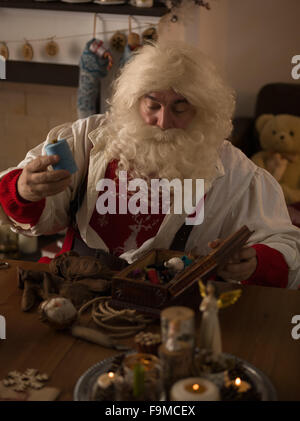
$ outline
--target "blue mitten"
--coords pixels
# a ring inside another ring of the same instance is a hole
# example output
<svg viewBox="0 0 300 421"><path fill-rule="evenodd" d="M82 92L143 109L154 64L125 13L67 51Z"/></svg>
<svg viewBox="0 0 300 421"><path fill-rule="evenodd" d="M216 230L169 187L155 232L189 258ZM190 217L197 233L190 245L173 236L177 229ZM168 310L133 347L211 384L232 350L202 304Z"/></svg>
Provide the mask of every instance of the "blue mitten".
<svg viewBox="0 0 300 421"><path fill-rule="evenodd" d="M102 41L97 40L94 38L87 43L81 56L79 65L80 69L78 94L77 103L78 118L84 118L97 113L99 109L100 91L100 79L106 76L111 65L111 55L102 45Z"/></svg>

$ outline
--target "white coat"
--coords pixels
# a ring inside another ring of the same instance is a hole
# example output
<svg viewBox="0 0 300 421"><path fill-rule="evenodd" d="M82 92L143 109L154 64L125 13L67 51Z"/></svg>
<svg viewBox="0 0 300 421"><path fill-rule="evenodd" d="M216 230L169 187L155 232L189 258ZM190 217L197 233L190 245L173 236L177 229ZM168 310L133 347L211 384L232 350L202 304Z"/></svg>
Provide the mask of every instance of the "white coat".
<svg viewBox="0 0 300 421"><path fill-rule="evenodd" d="M208 242L218 238L225 238L245 225L254 232L248 241L248 245L262 243L277 250L282 253L289 267L288 288L296 289L300 283L300 229L292 224L285 203L281 187L269 173L257 166L228 141L224 141L220 150L221 166L220 176L216 178L205 199L204 220L202 224L194 226L186 245L187 252L196 247L199 254L203 255L209 252ZM102 249L108 251L108 247L89 224L99 193L96 189L97 182L104 177L108 162L103 156L106 141L101 135L101 125L102 115L95 115L85 119L80 119L73 123L66 123L51 130L48 135L46 141L28 152L25 158L16 168L22 168L34 158L45 153L45 145L55 138L67 139L79 169L72 177L72 184L64 191L54 196L47 197L45 207L37 224L33 227L15 222L6 216L2 208L0 210L0 222L13 224L15 231L31 235L38 235L56 233L69 226L70 220L69 204L76 194L77 189L84 178L88 167L88 181L87 190L82 205L76 215L77 223L81 236L89 247ZM155 237L148 239L140 248L127 251L120 256L124 258L130 263L138 258L140 254L151 248L169 248L176 233L183 223L187 215L167 214ZM1 178L14 168L10 168L0 174Z"/></svg>

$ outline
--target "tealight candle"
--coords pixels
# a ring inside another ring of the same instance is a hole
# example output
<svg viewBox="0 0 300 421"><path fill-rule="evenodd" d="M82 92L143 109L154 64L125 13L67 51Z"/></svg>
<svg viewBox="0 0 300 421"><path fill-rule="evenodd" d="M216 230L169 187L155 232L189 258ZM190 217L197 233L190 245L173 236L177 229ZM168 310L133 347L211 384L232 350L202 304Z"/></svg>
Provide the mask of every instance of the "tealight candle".
<svg viewBox="0 0 300 421"><path fill-rule="evenodd" d="M243 380L241 380L238 376L233 382L233 384L237 389L239 393L243 393L248 391L251 387L249 383Z"/></svg>
<svg viewBox="0 0 300 421"><path fill-rule="evenodd" d="M116 377L114 372L108 372L110 373L105 373L99 376L97 380L97 385L103 389L106 389L114 383L115 377Z"/></svg>
<svg viewBox="0 0 300 421"><path fill-rule="evenodd" d="M173 401L220 401L220 396L219 391L216 385L210 381L202 378L194 378L190 378L182 379L174 384L171 389L170 394L170 399Z"/></svg>

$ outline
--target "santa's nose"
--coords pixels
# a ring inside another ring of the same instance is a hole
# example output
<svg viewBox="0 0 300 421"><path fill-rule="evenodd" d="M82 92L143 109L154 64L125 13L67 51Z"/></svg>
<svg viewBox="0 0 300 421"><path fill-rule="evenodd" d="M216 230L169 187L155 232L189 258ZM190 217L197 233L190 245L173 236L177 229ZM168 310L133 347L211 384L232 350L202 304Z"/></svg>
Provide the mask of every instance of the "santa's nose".
<svg viewBox="0 0 300 421"><path fill-rule="evenodd" d="M170 111L166 108L164 108L162 107L159 111L158 115L157 116L157 121L156 125L162 129L164 130L172 128L174 128L174 126L172 116Z"/></svg>

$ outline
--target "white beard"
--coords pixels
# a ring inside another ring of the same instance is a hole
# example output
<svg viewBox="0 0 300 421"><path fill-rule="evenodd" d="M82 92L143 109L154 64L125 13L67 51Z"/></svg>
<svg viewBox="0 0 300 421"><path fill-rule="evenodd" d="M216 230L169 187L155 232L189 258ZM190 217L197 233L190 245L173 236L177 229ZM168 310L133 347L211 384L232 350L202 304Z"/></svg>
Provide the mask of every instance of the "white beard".
<svg viewBox="0 0 300 421"><path fill-rule="evenodd" d="M148 126L135 111L123 118L117 120L112 118L110 122L104 126L103 134L106 138L106 147L105 154L108 160L119 159L119 170L126 170L132 177L141 178L148 182L153 178L164 178L171 180L175 178L184 179L204 179L208 189L212 182L220 172L218 168L219 157L218 150L224 139L210 127L208 131L205 123L201 122L196 118L187 130L175 129L162 130L155 126Z"/></svg>

